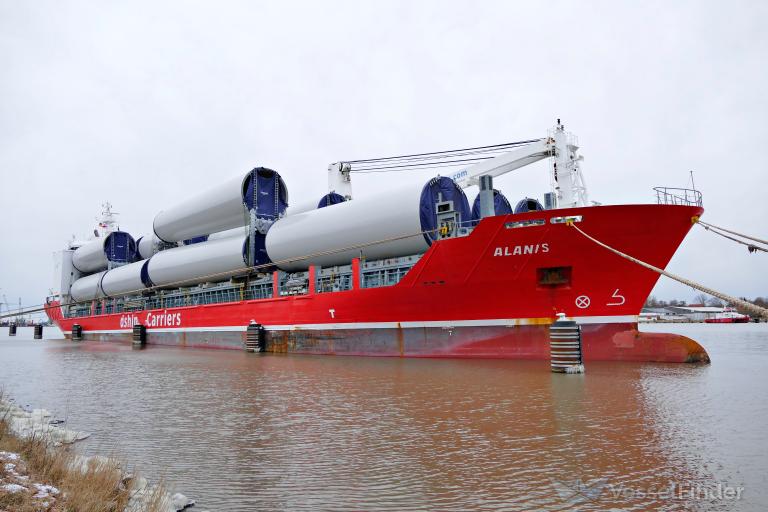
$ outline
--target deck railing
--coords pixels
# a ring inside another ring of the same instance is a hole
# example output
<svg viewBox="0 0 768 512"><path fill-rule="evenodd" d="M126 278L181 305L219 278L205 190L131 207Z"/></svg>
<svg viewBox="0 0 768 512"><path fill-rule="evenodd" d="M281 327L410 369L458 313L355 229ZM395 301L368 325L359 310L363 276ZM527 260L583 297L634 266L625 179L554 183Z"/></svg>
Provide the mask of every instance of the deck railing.
<svg viewBox="0 0 768 512"><path fill-rule="evenodd" d="M658 204L696 206L703 207L702 195L700 191L692 189L665 187L654 187L657 201Z"/></svg>

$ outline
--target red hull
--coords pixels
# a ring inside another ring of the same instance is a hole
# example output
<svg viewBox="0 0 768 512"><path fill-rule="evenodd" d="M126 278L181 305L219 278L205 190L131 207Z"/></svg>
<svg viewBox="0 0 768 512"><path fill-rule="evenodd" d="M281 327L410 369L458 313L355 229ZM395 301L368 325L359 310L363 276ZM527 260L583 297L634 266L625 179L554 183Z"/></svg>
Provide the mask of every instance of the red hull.
<svg viewBox="0 0 768 512"><path fill-rule="evenodd" d="M584 359L682 362L709 360L705 350L694 341L678 336L637 332L636 317L659 276L601 248L564 223L552 223L551 218L578 215L584 217L578 226L592 236L620 250L661 268L665 267L692 225L690 219L703 213L699 207L656 205L632 205L578 208L493 217L482 220L469 236L436 242L397 285L377 288L354 288L347 291L289 296L266 299L64 319L57 304L49 306L49 315L68 336L74 323L81 324L86 339L130 340L133 323L147 325L149 343L241 349L247 324L253 319L267 328L268 350L278 352L425 357L490 357L540 359L549 357L547 327L562 312L584 326ZM567 282L552 284L542 277L547 269L566 268ZM542 219L545 224L514 228L507 227L509 222Z"/></svg>

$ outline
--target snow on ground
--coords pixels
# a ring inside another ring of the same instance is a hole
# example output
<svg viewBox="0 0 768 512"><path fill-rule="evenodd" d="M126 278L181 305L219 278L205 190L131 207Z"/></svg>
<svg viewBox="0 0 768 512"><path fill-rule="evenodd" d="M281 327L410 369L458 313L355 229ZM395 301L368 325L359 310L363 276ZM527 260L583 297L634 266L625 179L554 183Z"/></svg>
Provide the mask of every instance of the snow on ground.
<svg viewBox="0 0 768 512"><path fill-rule="evenodd" d="M3 459L12 461L16 461L20 459L19 455L15 453L4 451L0 451L0 459Z"/></svg>
<svg viewBox="0 0 768 512"><path fill-rule="evenodd" d="M4 451L0 451L0 465L3 469L0 473L0 492L13 494L20 493L30 493L34 492L32 499L36 500L41 510L48 510L53 503L54 505L57 495L61 492L56 487L42 483L34 482L30 484L28 475L26 475L26 464L22 457L16 453Z"/></svg>
<svg viewBox="0 0 768 512"><path fill-rule="evenodd" d="M18 436L24 438L35 437L48 440L55 446L72 443L90 437L88 433L73 431L50 423L59 423L52 419L52 414L44 409L35 409L29 412L9 401L0 400L0 408L12 432Z"/></svg>
<svg viewBox="0 0 768 512"><path fill-rule="evenodd" d="M59 489L54 486L41 484L39 483L34 483L33 486L39 491L32 497L40 499L43 498L48 498L53 495L54 496L59 494Z"/></svg>
<svg viewBox="0 0 768 512"><path fill-rule="evenodd" d="M11 493L24 492L28 490L26 487L17 484L11 483L9 484L3 484L0 488L1 489L3 490Z"/></svg>

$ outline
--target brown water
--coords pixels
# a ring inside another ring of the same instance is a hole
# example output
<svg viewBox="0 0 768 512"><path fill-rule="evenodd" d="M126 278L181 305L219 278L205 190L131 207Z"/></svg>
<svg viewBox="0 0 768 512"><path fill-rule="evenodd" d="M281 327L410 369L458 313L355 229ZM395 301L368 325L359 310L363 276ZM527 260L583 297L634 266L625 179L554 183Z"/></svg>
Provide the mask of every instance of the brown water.
<svg viewBox="0 0 768 512"><path fill-rule="evenodd" d="M152 480L162 476L177 490L198 500L197 510L658 510L765 510L768 496L768 324L726 325L651 325L644 329L680 332L701 341L714 360L712 365L590 363L585 375L550 374L546 362L489 361L257 355L238 352L161 348L133 351L129 346L95 342L33 341L26 329L16 339L0 334L0 385L22 405L48 408L72 427L94 434L81 446L90 453L120 454Z"/></svg>

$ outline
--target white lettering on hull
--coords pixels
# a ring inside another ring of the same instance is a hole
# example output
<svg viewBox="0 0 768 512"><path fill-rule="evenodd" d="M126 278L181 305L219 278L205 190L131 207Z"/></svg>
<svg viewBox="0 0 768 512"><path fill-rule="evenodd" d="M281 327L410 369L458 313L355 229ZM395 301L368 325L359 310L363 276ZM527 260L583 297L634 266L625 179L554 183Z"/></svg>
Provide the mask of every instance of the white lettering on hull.
<svg viewBox="0 0 768 512"><path fill-rule="evenodd" d="M507 256L530 255L549 252L549 243L538 244L520 245L512 247L510 251L510 246L496 247L494 250L493 256Z"/></svg>
<svg viewBox="0 0 768 512"><path fill-rule="evenodd" d="M140 322L138 317L130 314L120 316L119 325L121 329L129 328L133 328L133 326L139 324Z"/></svg>
<svg viewBox="0 0 768 512"><path fill-rule="evenodd" d="M147 327L176 327L181 326L182 323L181 312L173 313L168 313L166 310L161 313L156 313L148 312L144 324Z"/></svg>
<svg viewBox="0 0 768 512"><path fill-rule="evenodd" d="M166 310L161 313L148 312L143 323L147 328L168 327L178 327L182 325L182 317L180 312L174 313L168 313ZM142 323L138 316L131 314L123 314L119 320L119 328L124 329L133 328L134 326Z"/></svg>
<svg viewBox="0 0 768 512"><path fill-rule="evenodd" d="M612 299L616 299L616 302L610 302L605 305L609 306L619 306L625 304L626 300L625 296L619 294L620 289L618 288L617 288L612 295Z"/></svg>

